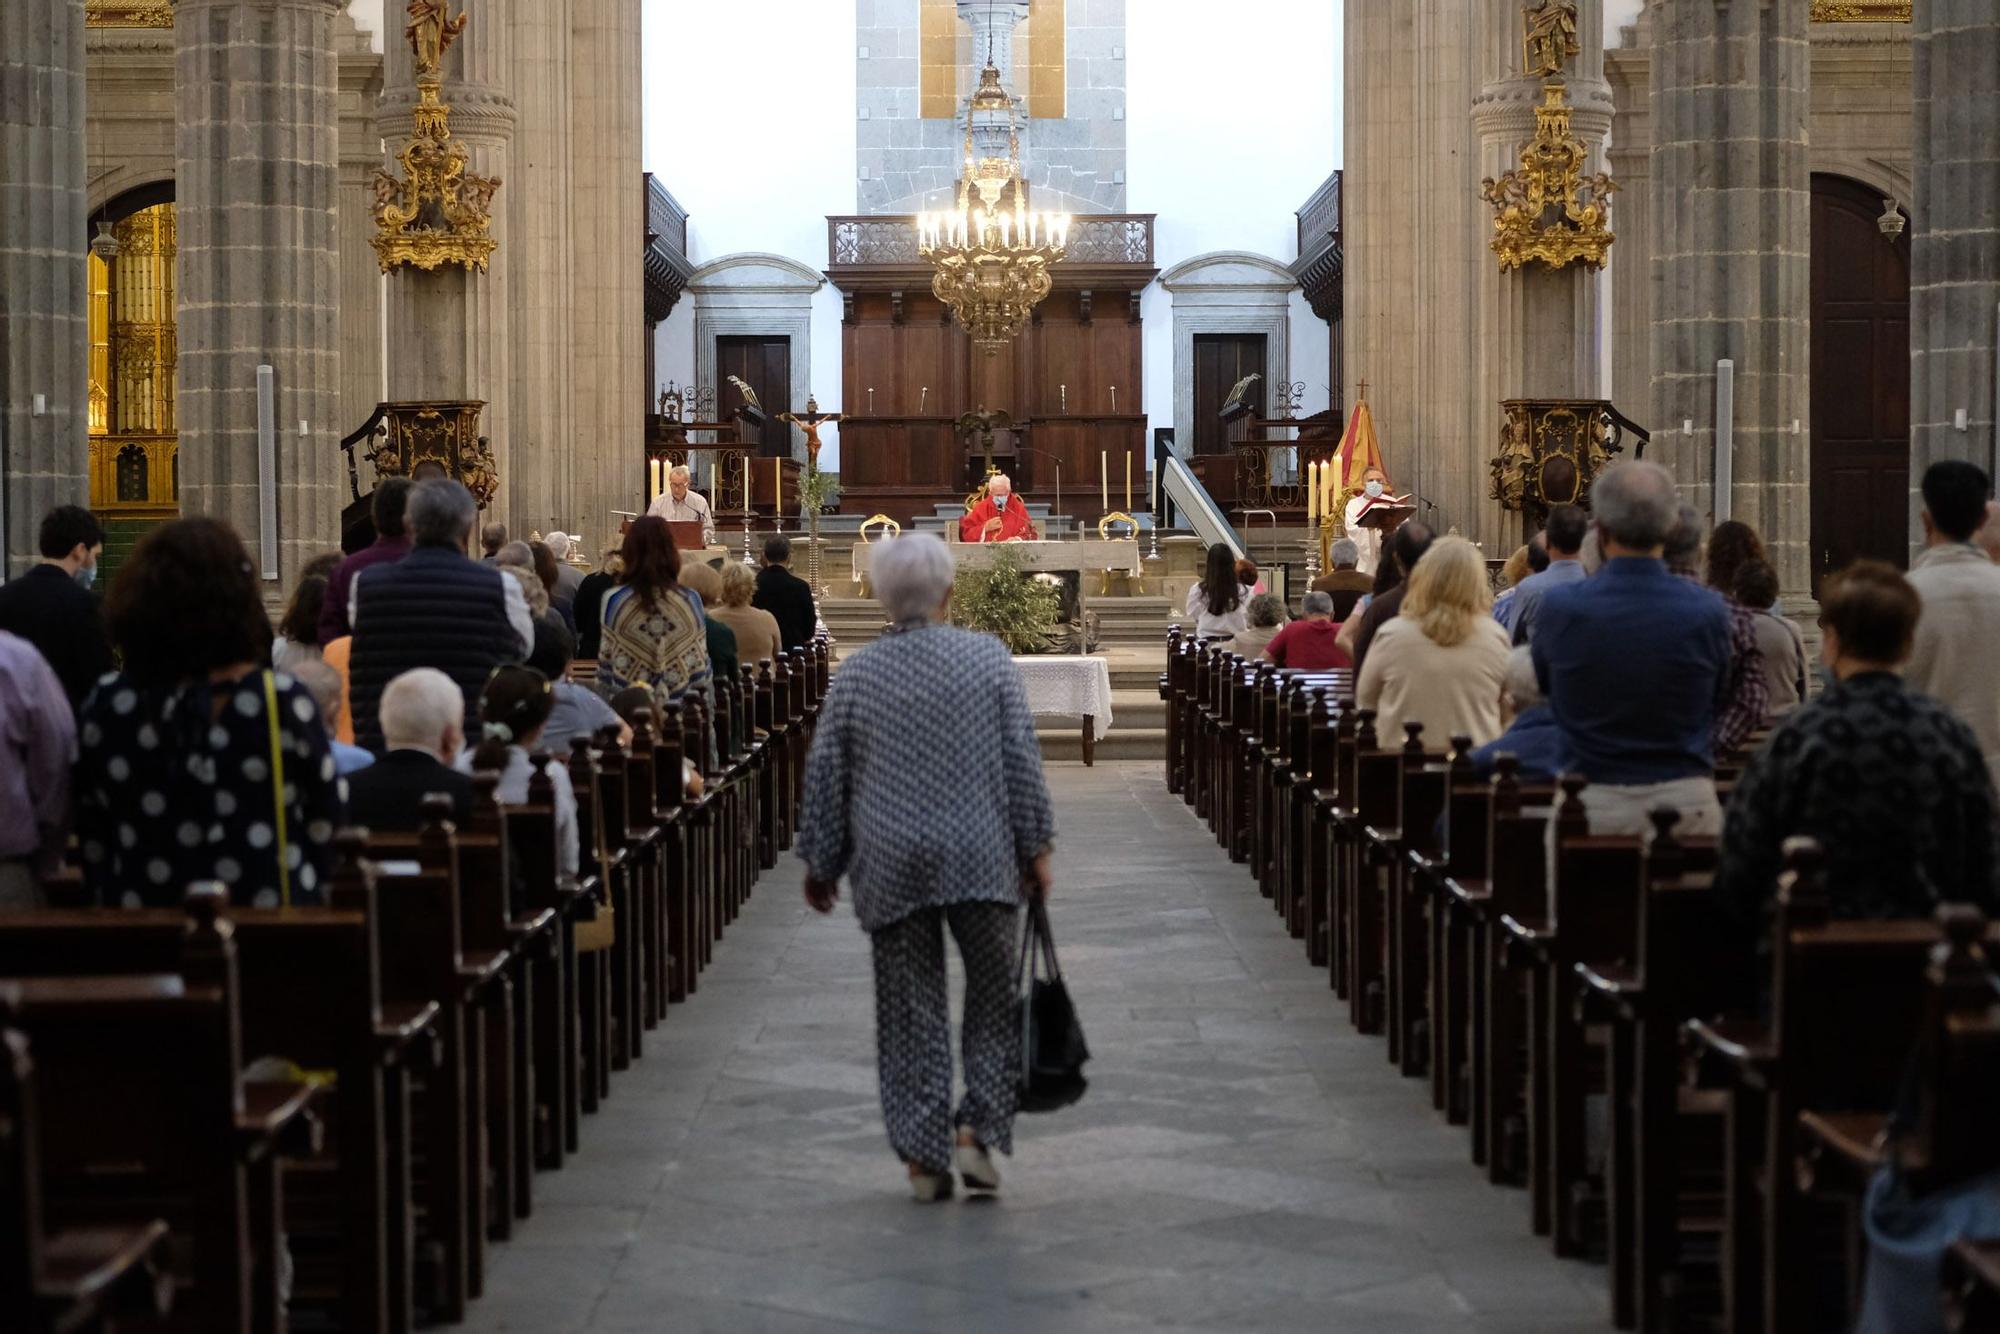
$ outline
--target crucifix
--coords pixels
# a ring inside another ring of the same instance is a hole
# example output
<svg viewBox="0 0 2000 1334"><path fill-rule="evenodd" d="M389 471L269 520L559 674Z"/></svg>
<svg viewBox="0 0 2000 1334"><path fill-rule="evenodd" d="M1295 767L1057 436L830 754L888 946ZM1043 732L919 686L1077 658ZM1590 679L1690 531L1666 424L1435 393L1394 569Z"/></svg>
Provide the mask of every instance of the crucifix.
<svg viewBox="0 0 2000 1334"><path fill-rule="evenodd" d="M1011 428L1013 424L1011 415L1004 410L982 410L975 412L969 412L960 416L955 423L961 433L969 434L975 431L979 432L986 473L990 476L995 471L993 462L994 430Z"/></svg>
<svg viewBox="0 0 2000 1334"><path fill-rule="evenodd" d="M819 514L823 497L815 484L818 474L817 458L821 444L818 434L821 425L841 422L843 414L820 412L815 396L809 395L805 413L785 412L777 418L798 427L805 433L808 456L805 478L805 507L810 539L808 554L808 579L816 605L829 594L820 579ZM782 515L778 515L778 522L782 527Z"/></svg>
<svg viewBox="0 0 2000 1334"><path fill-rule="evenodd" d="M798 426L805 434L808 453L808 477L817 473L817 459L821 444L818 433L820 426L830 423L838 424L844 415L840 413L823 413L818 409L816 398L810 395L804 414L788 412L779 415L779 420Z"/></svg>

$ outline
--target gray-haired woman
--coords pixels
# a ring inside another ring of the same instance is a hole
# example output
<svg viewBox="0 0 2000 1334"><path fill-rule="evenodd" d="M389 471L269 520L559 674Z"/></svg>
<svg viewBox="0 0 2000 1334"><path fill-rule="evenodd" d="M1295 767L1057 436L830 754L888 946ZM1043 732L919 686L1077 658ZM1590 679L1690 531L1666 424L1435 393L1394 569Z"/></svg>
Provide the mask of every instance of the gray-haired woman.
<svg viewBox="0 0 2000 1334"><path fill-rule="evenodd" d="M875 545L870 576L892 628L842 663L825 700L808 761L797 851L806 865L805 898L820 913L832 910L843 873L852 885L857 919L871 937L875 974L880 1089L890 1144L907 1165L914 1195L926 1203L951 1196L953 1165L969 1190L993 1191L1000 1182L988 1150L1010 1151L1019 1058L1016 1007L1018 919L1023 894L1048 894L1054 821L1022 680L1000 640L944 624L956 566L948 547L933 535L915 533ZM959 949L967 978L961 1046L965 1092L955 1111L944 944L947 926Z"/></svg>

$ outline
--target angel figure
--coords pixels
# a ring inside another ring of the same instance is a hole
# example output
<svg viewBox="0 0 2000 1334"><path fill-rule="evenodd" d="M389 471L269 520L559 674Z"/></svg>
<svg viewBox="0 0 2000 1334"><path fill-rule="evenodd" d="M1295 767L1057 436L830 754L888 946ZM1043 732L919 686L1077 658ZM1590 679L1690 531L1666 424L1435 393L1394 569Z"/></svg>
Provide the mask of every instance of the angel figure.
<svg viewBox="0 0 2000 1334"><path fill-rule="evenodd" d="M1524 72L1531 77L1554 78L1561 76L1569 58L1580 53L1581 45L1578 34L1578 9L1575 0L1542 0L1539 6L1524 8Z"/></svg>
<svg viewBox="0 0 2000 1334"><path fill-rule="evenodd" d="M455 20L449 16L447 0L409 0L407 11L410 21L406 28L406 36L415 54L415 69L418 74L435 74L439 71L444 52L466 27L469 18L463 11Z"/></svg>

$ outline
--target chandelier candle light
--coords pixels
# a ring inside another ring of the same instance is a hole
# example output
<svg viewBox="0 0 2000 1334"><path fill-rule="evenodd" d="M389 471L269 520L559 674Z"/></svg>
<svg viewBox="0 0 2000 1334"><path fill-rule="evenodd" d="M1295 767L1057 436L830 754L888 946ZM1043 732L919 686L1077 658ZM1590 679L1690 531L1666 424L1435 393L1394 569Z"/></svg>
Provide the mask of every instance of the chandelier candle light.
<svg viewBox="0 0 2000 1334"><path fill-rule="evenodd" d="M1000 83L998 68L989 60L967 105L963 169L954 210L922 213L917 222L919 254L934 266L933 293L949 307L980 349L990 355L1016 337L1053 286L1049 267L1065 255L1070 215L1031 211L1019 157L1018 122L1013 98ZM982 140L989 153L981 155L976 147Z"/></svg>

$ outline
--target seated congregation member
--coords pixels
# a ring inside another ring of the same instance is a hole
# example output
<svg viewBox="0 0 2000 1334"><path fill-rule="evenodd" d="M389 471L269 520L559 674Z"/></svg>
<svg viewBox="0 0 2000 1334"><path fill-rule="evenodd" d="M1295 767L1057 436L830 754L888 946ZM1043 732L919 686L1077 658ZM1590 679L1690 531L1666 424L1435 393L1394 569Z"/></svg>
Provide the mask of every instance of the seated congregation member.
<svg viewBox="0 0 2000 1334"><path fill-rule="evenodd" d="M319 626L330 575L340 559L336 553L311 559L303 568L292 596L278 624L271 651L271 665L280 670L289 670L306 662L319 660L322 655L319 633Z"/></svg>
<svg viewBox="0 0 2000 1334"><path fill-rule="evenodd" d="M495 666L521 660L533 647L535 627L522 586L499 570L472 561L463 553L477 513L473 498L460 482L442 478L419 483L411 492L405 512L413 549L401 562L374 565L356 575L350 595L350 623L355 627L349 658L349 685L357 743L379 754L385 744L377 712L381 693L391 679L416 667L438 667L460 685L468 720L475 716L478 694Z"/></svg>
<svg viewBox="0 0 2000 1334"><path fill-rule="evenodd" d="M1524 780L1551 781L1564 771L1560 729L1542 695L1529 648L1525 645L1512 648L1503 680L1504 702L1513 715L1507 729L1496 739L1471 751L1470 759L1480 776L1491 776L1498 755L1513 754L1519 762L1519 776Z"/></svg>
<svg viewBox="0 0 2000 1334"><path fill-rule="evenodd" d="M508 528L502 523L488 523L482 527L480 534L482 550L481 562L488 565L497 564L499 553L509 542Z"/></svg>
<svg viewBox="0 0 2000 1334"><path fill-rule="evenodd" d="M1593 513L1605 560L1597 574L1544 594L1530 644L1539 682L1561 733L1567 767L1590 780L1583 794L1593 834L1644 834L1650 831L1649 811L1663 805L1680 811L1682 833L1706 837L1720 830L1721 812L1713 781L1712 736L1719 704L1724 696L1732 649L1730 615L1722 597L1694 581L1671 575L1661 557L1679 519L1679 497L1672 475L1655 463L1633 460L1614 463L1592 484Z"/></svg>
<svg viewBox="0 0 2000 1334"><path fill-rule="evenodd" d="M785 652L808 645L814 637L818 617L810 586L791 571L792 545L783 534L774 534L763 543L763 567L757 575L753 605L770 613L778 623Z"/></svg>
<svg viewBox="0 0 2000 1334"><path fill-rule="evenodd" d="M1898 673L1909 654L1922 605L1908 580L1886 563L1864 560L1829 578L1822 591L1823 658L1835 681L1786 720L1753 759L1732 791L1715 889L1746 924L1759 924L1773 901L1786 839L1808 835L1825 850L1826 892L1834 918L1928 918L1941 901L1970 901L1989 914L2000 913L2000 819L1996 819L1994 789L1974 732L1942 704L1916 691Z"/></svg>
<svg viewBox="0 0 2000 1334"><path fill-rule="evenodd" d="M763 661L775 661L782 650L781 635L777 621L770 613L751 605L756 589L756 577L746 565L735 561L727 561L721 571L721 595L719 604L707 605L705 609L712 620L728 626L736 636L739 663L753 666Z"/></svg>
<svg viewBox="0 0 2000 1334"><path fill-rule="evenodd" d="M75 720L60 681L39 651L24 638L0 630L0 915L46 907L42 881L59 868L68 833L71 772L77 753Z"/></svg>
<svg viewBox="0 0 2000 1334"><path fill-rule="evenodd" d="M2000 571L1971 540L1984 522L1992 487L1986 474L1973 464L1953 460L1931 464L1922 478L1924 549L1916 558L1909 579L1923 605L1906 674L1911 687L1937 699L1972 727L1992 772L2000 776L2000 688L1996 688L1995 662L2000 660Z"/></svg>
<svg viewBox="0 0 2000 1334"><path fill-rule="evenodd" d="M1284 605L1280 599L1270 593L1257 593L1250 598L1246 610L1246 628L1232 637L1227 644L1228 650L1251 660L1262 656L1268 646L1284 626L1286 618Z"/></svg>
<svg viewBox="0 0 2000 1334"><path fill-rule="evenodd" d="M468 776L453 767L464 746L462 691L452 678L433 668L419 668L397 675L382 692L380 713L386 748L376 762L348 778L348 823L373 830L412 832L424 822L423 799L434 792L451 798L455 824L466 825L472 817L474 789Z"/></svg>
<svg viewBox="0 0 2000 1334"><path fill-rule="evenodd" d="M1012 493L1011 480L1007 475L996 473L988 479L987 492L960 520L960 541L967 543L1002 542L1034 539L1038 536L1027 514L1025 503Z"/></svg>
<svg viewBox="0 0 2000 1334"><path fill-rule="evenodd" d="M494 798L503 805L525 804L529 799L533 752L544 751L543 732L555 702L549 678L527 666L504 666L496 670L483 691L480 704L481 740L477 748L460 754L454 765L463 773L497 772L500 777ZM577 806L567 767L553 756L543 765L551 783L559 868L563 875L575 875L580 861Z"/></svg>
<svg viewBox="0 0 2000 1334"><path fill-rule="evenodd" d="M1766 723L1787 716L1804 701L1807 691L1807 667L1802 635L1797 625L1778 610L1779 582L1775 571L1765 560L1753 559L1745 561L1735 574L1735 601L1752 612L1766 686Z"/></svg>
<svg viewBox="0 0 2000 1334"><path fill-rule="evenodd" d="M1587 568L1582 555L1587 536L1588 517L1579 506L1563 504L1552 507L1541 536L1546 547L1547 567L1530 575L1522 584L1514 599L1507 623L1514 645L1526 644L1531 640L1542 600L1549 590L1574 583L1586 577Z"/></svg>
<svg viewBox="0 0 2000 1334"><path fill-rule="evenodd" d="M239 906L318 903L331 870L333 833L342 813L336 766L314 697L289 675L266 668L272 636L254 567L235 531L223 521L200 517L170 521L146 534L120 569L106 597L106 617L124 669L99 681L79 716L81 748L73 782L86 888L104 905L177 906L194 880L222 880Z"/></svg>
<svg viewBox="0 0 2000 1334"><path fill-rule="evenodd" d="M413 484L406 478L379 479L371 498L371 515L377 535L373 544L342 559L330 574L321 612L318 641L323 646L352 632L347 609L353 580L363 570L379 564L400 562L411 550L405 523L408 498Z"/></svg>
<svg viewBox="0 0 2000 1334"><path fill-rule="evenodd" d="M1357 672L1364 668L1371 645L1381 628L1399 616L1408 588L1407 578L1435 541L1435 534L1427 525L1408 520L1395 531L1384 545L1383 569L1377 573L1388 582L1388 587L1378 582L1377 592L1362 613L1344 624L1338 642L1353 660Z"/></svg>
<svg viewBox="0 0 2000 1334"><path fill-rule="evenodd" d="M1747 560L1764 558L1763 544L1753 529L1737 520L1718 523L1708 539L1709 555L1703 581L1723 597L1731 616L1732 653L1725 696L1719 707L1713 743L1714 753L1719 757L1739 750L1768 715L1768 693L1755 612L1734 600L1735 574ZM1701 518L1691 505L1681 505L1681 521L1668 544L1666 558L1670 571L1695 578L1694 563L1699 550Z"/></svg>
<svg viewBox="0 0 2000 1334"><path fill-rule="evenodd" d="M660 735L664 716L650 691L641 685L620 691L610 699L610 707L621 721L624 739L629 741L631 734L643 723L656 737ZM683 783L688 796L699 797L705 788L704 776L691 760L683 757Z"/></svg>
<svg viewBox="0 0 2000 1334"><path fill-rule="evenodd" d="M1262 595L1268 592L1268 586L1262 578L1258 567L1255 561L1246 556L1237 560L1236 564L1238 584L1250 589L1253 597Z"/></svg>
<svg viewBox="0 0 2000 1334"><path fill-rule="evenodd" d="M926 1203L950 1196L954 1167L971 1189L991 1191L1000 1184L990 1151L1011 1152L1020 1036L1015 970L1022 893L1047 897L1055 820L1022 677L999 639L945 624L956 565L950 548L931 534L911 534L879 542L872 552L871 578L891 630L844 661L833 677L807 761L795 851L806 864L806 901L822 914L833 910L841 876L849 877L859 926L870 935L875 970L879 1079L890 1146L905 1164L915 1198ZM964 1096L955 1109L944 937L947 929L957 945L967 979L961 1044ZM967 719L978 719L984 751L981 763L964 762Z"/></svg>
<svg viewBox="0 0 2000 1334"><path fill-rule="evenodd" d="M1504 586L1495 596L1492 615L1497 622L1511 633L1513 604L1521 584L1532 573L1531 554L1534 550L1534 541L1543 537L1539 532L1530 542L1517 548L1503 564L1500 581Z"/></svg>
<svg viewBox="0 0 2000 1334"><path fill-rule="evenodd" d="M603 630L596 678L598 691L609 700L631 685L646 686L662 706L692 693L706 694L711 676L705 621L699 601L677 582L682 562L666 520L646 515L633 523L627 533L623 550L624 582L602 602Z"/></svg>
<svg viewBox="0 0 2000 1334"><path fill-rule="evenodd" d="M1227 543L1214 543L1208 550L1202 579L1189 588L1185 604L1185 615L1194 620L1197 637L1203 640L1230 638L1246 629L1248 624L1247 606L1253 594L1251 589L1241 584L1237 575L1235 553Z"/></svg>
<svg viewBox="0 0 2000 1334"><path fill-rule="evenodd" d="M565 623L549 604L546 588L531 568L503 563L497 567L502 574L518 584L532 619L534 637L529 656L552 635L569 633Z"/></svg>
<svg viewBox="0 0 2000 1334"><path fill-rule="evenodd" d="M1373 590L1374 577L1355 568L1360 557L1359 547L1352 538L1342 538L1333 542L1329 548L1330 570L1312 583L1310 591L1328 593L1333 599L1332 620L1337 623L1347 621L1356 604Z"/></svg>
<svg viewBox="0 0 2000 1334"><path fill-rule="evenodd" d="M1264 648L1262 655L1281 668L1323 670L1351 667L1351 659L1337 644L1339 627L1333 620L1334 596L1325 592L1315 591L1307 594L1302 602L1303 618L1286 625Z"/></svg>
<svg viewBox="0 0 2000 1334"><path fill-rule="evenodd" d="M733 629L716 618L710 611L722 601L722 574L712 566L702 561L683 562L679 577L683 588L697 599L702 610L713 679L735 679L739 670L738 644Z"/></svg>
<svg viewBox="0 0 2000 1334"><path fill-rule="evenodd" d="M567 630L545 636L538 636L535 649L528 659L528 665L541 673L551 682L553 695L552 711L543 731L543 746L558 757L568 755L572 739L578 735L594 736L606 726L621 729L621 743L630 740L630 730L603 697L594 691L566 678L574 649Z"/></svg>
<svg viewBox="0 0 2000 1334"><path fill-rule="evenodd" d="M312 695L318 707L323 725L327 732L338 775L344 777L369 766L375 758L371 752L338 739L339 724L344 710L344 690L340 674L323 660L308 660L293 667L288 673Z"/></svg>
<svg viewBox="0 0 2000 1334"><path fill-rule="evenodd" d="M623 575L622 546L610 548L603 552L598 569L582 577L573 608L577 632L576 657L593 661L598 655L602 626L601 612L603 599L617 584Z"/></svg>
<svg viewBox="0 0 2000 1334"><path fill-rule="evenodd" d="M1398 616L1379 630L1355 685L1358 707L1376 710L1376 732L1383 746L1401 747L1405 721L1423 722L1427 746L1436 748L1462 733L1480 745L1500 735L1502 684L1510 652L1506 634L1491 617L1491 592L1478 548L1465 538L1449 537L1433 542L1405 582Z"/></svg>
<svg viewBox="0 0 2000 1334"><path fill-rule="evenodd" d="M575 630L572 599L561 590L561 568L553 550L545 542L533 541L529 545L535 574L544 588L549 608L573 634Z"/></svg>
<svg viewBox="0 0 2000 1334"><path fill-rule="evenodd" d="M561 530L548 533L544 541L556 563L556 588L551 592L552 600L558 602L565 600L572 606L585 576L582 570L569 561L577 540Z"/></svg>
<svg viewBox="0 0 2000 1334"><path fill-rule="evenodd" d="M18 636L36 647L58 678L73 709L79 706L97 679L113 667L111 648L96 598L89 591L94 583L105 534L92 512L78 505L59 506L42 519L37 536L41 561L13 580L0 584L0 629Z"/></svg>
<svg viewBox="0 0 2000 1334"><path fill-rule="evenodd" d="M1985 506L1983 522L1973 535L1973 543L1992 562L2000 565L2000 501L1989 500Z"/></svg>

